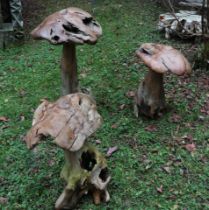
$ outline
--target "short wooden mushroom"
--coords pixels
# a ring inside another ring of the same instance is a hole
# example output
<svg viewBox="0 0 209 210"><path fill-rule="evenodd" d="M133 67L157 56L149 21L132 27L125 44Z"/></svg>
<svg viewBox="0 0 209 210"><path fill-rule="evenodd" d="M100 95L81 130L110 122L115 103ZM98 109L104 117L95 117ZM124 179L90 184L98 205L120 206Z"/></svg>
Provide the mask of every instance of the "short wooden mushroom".
<svg viewBox="0 0 209 210"><path fill-rule="evenodd" d="M102 29L100 25L89 13L82 10L78 8L70 7L71 8L64 9L51 15L44 19L44 21L33 30L31 34L34 39L44 39L48 41L53 44L63 44L63 52L61 64L62 84L62 95L78 92L77 64L76 57L76 44L96 44L97 40L102 34Z"/></svg>
<svg viewBox="0 0 209 210"><path fill-rule="evenodd" d="M37 145L43 136L50 136L54 138L55 144L64 149L65 155L65 164L60 175L66 181L66 186L56 202L55 209L70 209L74 208L81 197L89 192L92 195L94 203L98 204L101 202L108 202L110 198L107 188L107 186L111 178L109 174L105 157L93 146L87 143L87 138L95 132L100 126L102 122L102 118L97 111L95 101L89 96L82 93L77 93L68 95L62 97L53 103L44 100L35 111L33 120L32 127L28 132L25 138L28 148L31 149Z"/></svg>
<svg viewBox="0 0 209 210"><path fill-rule="evenodd" d="M137 56L142 60L149 69L149 71L145 78L139 86L135 96L135 114L137 118L140 113L147 116L152 118L158 115L161 111L165 109L165 98L163 82L163 74L166 72L170 72L177 75L182 75L187 74L191 72L191 67L188 61L182 53L170 46L164 45L162 44L146 43L141 45L141 46L136 52Z"/></svg>

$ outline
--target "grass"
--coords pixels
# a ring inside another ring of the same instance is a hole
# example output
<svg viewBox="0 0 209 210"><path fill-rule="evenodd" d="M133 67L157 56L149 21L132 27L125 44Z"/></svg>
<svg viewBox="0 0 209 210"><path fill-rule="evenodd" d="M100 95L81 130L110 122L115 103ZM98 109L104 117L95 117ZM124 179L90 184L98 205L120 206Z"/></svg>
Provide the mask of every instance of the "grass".
<svg viewBox="0 0 209 210"><path fill-rule="evenodd" d="M91 88L98 105L98 109L104 120L103 125L90 140L93 144L98 138L102 143L96 146L105 154L108 147L117 145L120 149L108 159L108 163L112 177L109 189L111 200L108 204L93 205L90 197L83 198L78 205L79 209L196 209L209 209L209 167L208 163L209 157L209 118L207 112L207 103L209 99L208 86L209 76L202 70L196 68L190 78L178 78L171 75L166 75L165 82L166 98L170 109L164 116L157 120L150 120L143 118L136 119L133 113L132 98L127 98L127 92L135 90L146 72L146 67L138 62L133 53L142 42L157 42L174 45L178 48L186 51L188 56L191 44L173 40L167 41L156 30L156 21L162 9L151 1L121 1L99 0L93 5L87 1L57 1L47 0L44 9L29 24L29 29L36 25L48 14L71 5L79 7L91 12L94 6L94 15L102 25L104 34L97 44L93 46L77 46L79 74L81 86ZM59 174L64 163L63 151L48 141L39 145L36 152L27 150L23 137L31 126L33 112L43 97L53 101L59 97L61 91L59 66L61 53L61 46L53 46L46 42L27 40L23 45L13 46L0 52L1 67L0 72L0 116L5 116L9 118L9 122L0 122L0 197L8 199L7 203L0 202L1 209L10 210L18 210L53 209L56 199L62 191L64 184L59 178ZM193 142L196 146L196 151L191 153L184 146ZM150 125L155 128L150 130Z"/></svg>

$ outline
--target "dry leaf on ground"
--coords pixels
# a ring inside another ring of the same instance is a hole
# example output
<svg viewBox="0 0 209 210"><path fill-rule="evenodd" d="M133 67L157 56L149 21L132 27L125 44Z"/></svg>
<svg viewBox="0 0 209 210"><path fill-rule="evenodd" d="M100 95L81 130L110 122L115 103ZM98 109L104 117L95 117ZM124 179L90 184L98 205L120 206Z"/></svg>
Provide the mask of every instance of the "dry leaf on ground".
<svg viewBox="0 0 209 210"><path fill-rule="evenodd" d="M146 127L145 126L145 130L150 132L154 132L157 131L157 126L155 125L150 125Z"/></svg>
<svg viewBox="0 0 209 210"><path fill-rule="evenodd" d="M189 144L188 144L184 146L187 151L192 152L196 151L196 145L193 143Z"/></svg>
<svg viewBox="0 0 209 210"><path fill-rule="evenodd" d="M10 119L4 116L0 116L0 122L8 122L9 120Z"/></svg>
<svg viewBox="0 0 209 210"><path fill-rule="evenodd" d="M107 157L109 157L115 152L118 150L118 146L116 146L108 148L108 150L106 154Z"/></svg>

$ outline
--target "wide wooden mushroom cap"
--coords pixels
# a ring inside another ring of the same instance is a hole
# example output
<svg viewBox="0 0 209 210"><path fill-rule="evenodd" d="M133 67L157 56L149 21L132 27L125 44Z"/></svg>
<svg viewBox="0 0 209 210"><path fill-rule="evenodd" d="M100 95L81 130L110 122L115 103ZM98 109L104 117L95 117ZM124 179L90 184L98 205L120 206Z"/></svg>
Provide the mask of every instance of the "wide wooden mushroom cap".
<svg viewBox="0 0 209 210"><path fill-rule="evenodd" d="M71 8L64 9L51 15L44 19L44 21L33 30L31 34L34 39L45 39L54 44L72 43L81 44L87 43L92 44L96 43L98 38L102 35L102 29L100 25L89 13L78 8L70 7Z"/></svg>
<svg viewBox="0 0 209 210"><path fill-rule="evenodd" d="M182 53L170 46L164 45L163 44L145 43L146 44L142 44L140 48L136 51L137 56L152 70L158 73L164 73L168 71L169 71L177 75L182 75L187 74L191 72L191 66L188 61L184 56Z"/></svg>
<svg viewBox="0 0 209 210"><path fill-rule="evenodd" d="M87 95L80 93L63 96L55 102L51 103L45 100L39 106L34 113L33 124L32 128L28 132L25 138L27 146L30 149L34 147L41 139L44 136L49 136L53 137L56 144L62 148L71 151L76 151L80 149L83 145L86 139L98 129L102 123L102 119L96 109L96 105L94 100Z"/></svg>

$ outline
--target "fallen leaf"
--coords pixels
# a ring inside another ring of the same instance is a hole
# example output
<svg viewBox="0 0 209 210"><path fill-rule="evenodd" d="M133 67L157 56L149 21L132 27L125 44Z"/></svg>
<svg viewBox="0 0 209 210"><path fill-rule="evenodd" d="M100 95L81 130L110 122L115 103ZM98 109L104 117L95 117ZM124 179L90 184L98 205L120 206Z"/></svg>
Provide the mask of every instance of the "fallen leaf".
<svg viewBox="0 0 209 210"><path fill-rule="evenodd" d="M157 126L155 125L150 125L146 127L145 126L145 130L150 132L154 132L157 131Z"/></svg>
<svg viewBox="0 0 209 210"><path fill-rule="evenodd" d="M33 65L29 63L28 62L27 67L32 67Z"/></svg>
<svg viewBox="0 0 209 210"><path fill-rule="evenodd" d="M8 198L2 197L0 197L0 204L6 204L8 202Z"/></svg>
<svg viewBox="0 0 209 210"><path fill-rule="evenodd" d="M135 91L128 91L126 94L127 97L129 98L133 98L135 95Z"/></svg>
<svg viewBox="0 0 209 210"><path fill-rule="evenodd" d="M97 143L95 144L101 144L101 141L99 140L94 141Z"/></svg>
<svg viewBox="0 0 209 210"><path fill-rule="evenodd" d="M205 157L207 156L202 156L200 159L201 162L205 164L207 164L209 162L209 158ZM209 145L208 146L209 148Z"/></svg>
<svg viewBox="0 0 209 210"><path fill-rule="evenodd" d="M193 143L189 144L188 144L184 146L187 151L192 152L196 151L196 145Z"/></svg>
<svg viewBox="0 0 209 210"><path fill-rule="evenodd" d="M0 127L0 130L3 130L9 128L11 126L5 125L4 125Z"/></svg>
<svg viewBox="0 0 209 210"><path fill-rule="evenodd" d="M177 123L181 121L182 117L179 115L175 113L171 116L170 121L176 123Z"/></svg>
<svg viewBox="0 0 209 210"><path fill-rule="evenodd" d="M175 210L179 209L179 207L176 203L171 209L171 210Z"/></svg>
<svg viewBox="0 0 209 210"><path fill-rule="evenodd" d="M179 169L180 175L183 176L188 176L188 169L185 167L183 167Z"/></svg>
<svg viewBox="0 0 209 210"><path fill-rule="evenodd" d="M125 106L127 105L123 104L119 106L120 110L123 110L127 107Z"/></svg>
<svg viewBox="0 0 209 210"><path fill-rule="evenodd" d="M192 143L193 142L193 138L191 134L187 134L189 135L185 135L181 137L185 140L186 140L187 143Z"/></svg>
<svg viewBox="0 0 209 210"><path fill-rule="evenodd" d="M55 161L53 160L49 160L48 163L49 166L53 166L55 163Z"/></svg>
<svg viewBox="0 0 209 210"><path fill-rule="evenodd" d="M9 120L10 119L4 116L0 116L0 122L8 122Z"/></svg>
<svg viewBox="0 0 209 210"><path fill-rule="evenodd" d="M24 121L25 120L25 116L22 114L18 117L20 117L20 121Z"/></svg>
<svg viewBox="0 0 209 210"><path fill-rule="evenodd" d="M20 89L19 91L19 95L20 97L24 97L26 95L26 91L24 89Z"/></svg>
<svg viewBox="0 0 209 210"><path fill-rule="evenodd" d="M117 128L117 124L114 124L110 127L114 129Z"/></svg>
<svg viewBox="0 0 209 210"><path fill-rule="evenodd" d="M108 150L106 154L107 157L109 157L115 152L118 150L118 146L116 146L108 148Z"/></svg>
<svg viewBox="0 0 209 210"><path fill-rule="evenodd" d="M35 167L31 169L32 174L35 174L39 172L39 168L37 167Z"/></svg>
<svg viewBox="0 0 209 210"><path fill-rule="evenodd" d="M176 200L176 195L170 195L169 198L171 200Z"/></svg>
<svg viewBox="0 0 209 210"><path fill-rule="evenodd" d="M209 115L209 102L208 102L203 105L205 106L202 106L202 109L201 107L200 112L206 115Z"/></svg>
<svg viewBox="0 0 209 210"><path fill-rule="evenodd" d="M145 166L145 170L150 170L148 169L152 168L153 164L152 166L152 163L149 164Z"/></svg>
<svg viewBox="0 0 209 210"><path fill-rule="evenodd" d="M85 78L87 77L87 74L86 73L82 73L81 72L80 77Z"/></svg>
<svg viewBox="0 0 209 210"><path fill-rule="evenodd" d="M171 168L168 166L166 166L164 167L161 168L167 173L170 174L171 172Z"/></svg>
<svg viewBox="0 0 209 210"><path fill-rule="evenodd" d="M128 145L133 149L137 149L138 147L138 142L136 138L128 138L127 141Z"/></svg>
<svg viewBox="0 0 209 210"><path fill-rule="evenodd" d="M163 191L163 186L161 184L161 186L156 188L156 189L158 193L162 193Z"/></svg>
<svg viewBox="0 0 209 210"><path fill-rule="evenodd" d="M198 118L200 121L204 121L205 117L201 115L199 115Z"/></svg>
<svg viewBox="0 0 209 210"><path fill-rule="evenodd" d="M174 166L178 166L182 165L182 160L180 159L175 159L173 162Z"/></svg>

